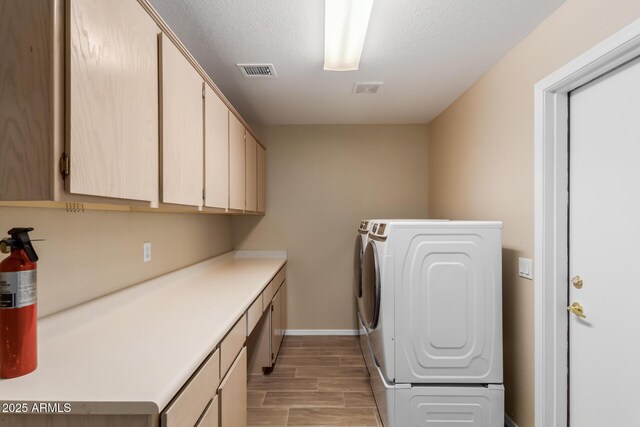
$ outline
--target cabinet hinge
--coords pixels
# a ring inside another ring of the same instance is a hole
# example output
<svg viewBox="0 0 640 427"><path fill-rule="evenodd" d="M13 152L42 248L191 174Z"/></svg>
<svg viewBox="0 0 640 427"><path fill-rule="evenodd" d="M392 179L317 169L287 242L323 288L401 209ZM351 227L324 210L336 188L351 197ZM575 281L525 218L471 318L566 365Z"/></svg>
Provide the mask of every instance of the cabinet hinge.
<svg viewBox="0 0 640 427"><path fill-rule="evenodd" d="M205 88L203 84L202 91L202 98L205 98Z"/></svg>
<svg viewBox="0 0 640 427"><path fill-rule="evenodd" d="M271 355L272 362L274 359L275 361L275 356L273 352Z"/></svg>
<svg viewBox="0 0 640 427"><path fill-rule="evenodd" d="M274 307L272 303L271 308L272 313L274 311Z"/></svg>
<svg viewBox="0 0 640 427"><path fill-rule="evenodd" d="M59 162L60 169L60 173L62 177L63 181L70 173L70 160L69 156L64 153L63 153L60 159L60 164Z"/></svg>
<svg viewBox="0 0 640 427"><path fill-rule="evenodd" d="M205 189L203 189L202 192L202 200L205 200L205 196L206 192L205 194Z"/></svg>

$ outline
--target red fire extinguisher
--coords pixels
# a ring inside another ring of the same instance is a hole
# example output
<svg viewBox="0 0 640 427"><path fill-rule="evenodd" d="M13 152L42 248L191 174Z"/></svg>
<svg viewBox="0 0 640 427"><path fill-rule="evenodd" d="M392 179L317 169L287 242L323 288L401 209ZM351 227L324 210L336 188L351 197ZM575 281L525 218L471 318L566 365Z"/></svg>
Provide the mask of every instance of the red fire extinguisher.
<svg viewBox="0 0 640 427"><path fill-rule="evenodd" d="M4 254L10 251L10 255L0 263L0 378L13 378L27 374L35 370L37 366L37 312L36 308L37 276L37 257L28 234L34 228L14 228L8 231L10 237L0 241L0 248Z"/></svg>

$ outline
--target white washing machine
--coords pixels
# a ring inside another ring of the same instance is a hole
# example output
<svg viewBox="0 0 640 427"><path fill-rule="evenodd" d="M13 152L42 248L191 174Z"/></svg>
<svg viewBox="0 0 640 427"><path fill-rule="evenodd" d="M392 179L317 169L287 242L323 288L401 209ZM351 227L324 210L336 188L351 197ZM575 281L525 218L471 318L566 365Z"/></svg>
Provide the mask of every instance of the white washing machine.
<svg viewBox="0 0 640 427"><path fill-rule="evenodd" d="M372 387L385 426L450 426L459 425L502 426L504 398L502 363L501 267L501 222L425 221L403 221L387 220L373 223L363 260L362 283L362 321L368 334L369 344L376 368L371 374Z"/></svg>
<svg viewBox="0 0 640 427"><path fill-rule="evenodd" d="M363 357L365 361L366 368L370 376L378 373L374 360L373 353L370 348L369 339L366 329L361 319L360 314L357 315L359 330L359 341L362 352Z"/></svg>
<svg viewBox="0 0 640 427"><path fill-rule="evenodd" d="M375 223L376 231L379 223L383 222L392 221L398 222L415 221L415 220L400 219L392 220L368 219L360 222L355 242L354 253L354 274L353 285L357 303L357 316L361 349L366 362L366 366L370 374L376 372L371 353L369 343L368 330L364 326L363 320L364 314L363 310L362 289L362 266L365 250L369 241L369 235ZM442 219L433 219L421 221L434 221L438 222L447 221Z"/></svg>
<svg viewBox="0 0 640 427"><path fill-rule="evenodd" d="M354 271L353 286L357 301L357 311L360 317L363 318L362 291L362 264L365 250L369 241L369 235L372 231L373 226L378 227L378 223L392 221L397 222L418 221L416 220L408 220L404 219L392 220L368 219L370 220L362 220L359 225L358 232L355 242L354 251ZM435 219L433 220L419 220L422 221L428 221L439 222L446 221L448 220Z"/></svg>
<svg viewBox="0 0 640 427"><path fill-rule="evenodd" d="M357 310L360 315L361 310L362 282L362 263L364 252L368 242L368 235L371 229L371 226L375 220L364 220L360 222L354 248L354 272L353 285L354 291L357 301Z"/></svg>
<svg viewBox="0 0 640 427"><path fill-rule="evenodd" d="M373 360L369 350L367 331L362 322L362 263L364 252L368 242L368 236L372 225L375 220L362 220L359 225L354 248L354 270L353 287L356 298L357 316L359 330L360 346L370 374L375 371Z"/></svg>

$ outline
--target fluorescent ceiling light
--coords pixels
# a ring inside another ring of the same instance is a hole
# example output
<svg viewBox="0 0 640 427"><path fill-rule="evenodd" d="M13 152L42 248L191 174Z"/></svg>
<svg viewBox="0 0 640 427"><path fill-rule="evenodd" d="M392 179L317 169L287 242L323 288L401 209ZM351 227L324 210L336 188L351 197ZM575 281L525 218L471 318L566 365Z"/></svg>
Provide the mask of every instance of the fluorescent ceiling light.
<svg viewBox="0 0 640 427"><path fill-rule="evenodd" d="M325 56L324 69L335 71L349 71L358 69L372 7L373 0L325 0Z"/></svg>

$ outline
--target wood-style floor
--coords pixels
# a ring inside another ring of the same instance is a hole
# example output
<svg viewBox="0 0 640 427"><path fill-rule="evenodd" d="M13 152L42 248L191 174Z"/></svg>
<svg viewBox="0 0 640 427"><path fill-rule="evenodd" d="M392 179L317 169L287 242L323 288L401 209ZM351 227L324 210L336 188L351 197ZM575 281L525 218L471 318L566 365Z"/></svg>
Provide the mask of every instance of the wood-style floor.
<svg viewBox="0 0 640 427"><path fill-rule="evenodd" d="M333 336L286 336L274 370L269 376L250 376L248 386L248 426L255 426L381 426L357 337Z"/></svg>

